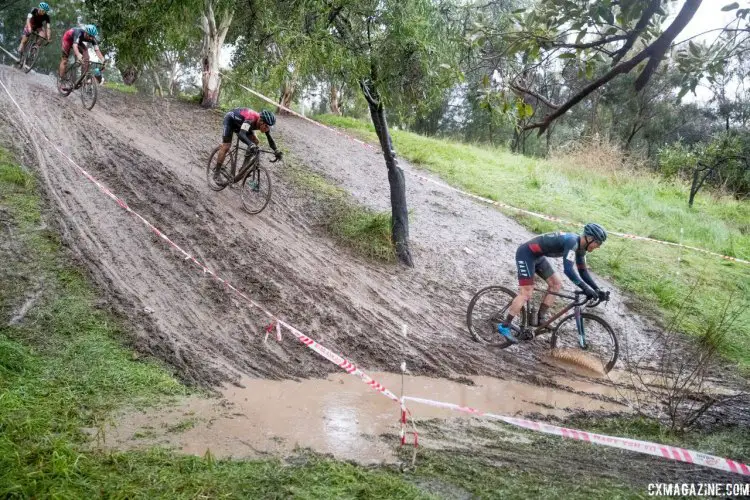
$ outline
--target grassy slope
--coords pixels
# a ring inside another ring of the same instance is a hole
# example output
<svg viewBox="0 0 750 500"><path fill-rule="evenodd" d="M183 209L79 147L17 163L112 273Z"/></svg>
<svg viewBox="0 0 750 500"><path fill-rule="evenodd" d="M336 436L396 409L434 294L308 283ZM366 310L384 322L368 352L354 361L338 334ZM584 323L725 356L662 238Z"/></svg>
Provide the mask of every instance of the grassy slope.
<svg viewBox="0 0 750 500"><path fill-rule="evenodd" d="M96 451L89 442L106 438L100 431L116 410L131 405L142 407L165 403L189 391L156 362L140 359L121 344L125 329L116 318L96 308L97 298L85 276L71 264L55 233L45 226L34 178L22 170L0 149L0 254L0 260L13 264L0 267L0 497L40 497L81 498L102 497L135 498L426 498L445 491L446 485L463 496L500 497L537 495L543 492L567 493L574 498L636 497L629 487L591 478L559 480L542 471L501 471L490 461L436 453L422 454L424 466L414 475L404 475L389 467L365 468L304 452L287 461L274 460L243 461L184 456L160 448L125 453ZM24 304L33 297L33 302L22 320L9 324Z"/></svg>
<svg viewBox="0 0 750 500"><path fill-rule="evenodd" d="M712 197L706 192L700 193L692 210L686 205L687 186L644 173L621 173L596 171L558 162L524 157L500 150L423 137L415 134L396 130L392 134L399 154L418 166L436 173L450 184L473 193L518 207L555 216L575 222L597 221L613 230L696 246L731 256L750 259L750 203L737 201L729 197ZM728 298L732 297L737 308L750 296L750 267L694 252L652 243L639 242L612 237L603 249L590 256L591 267L598 273L613 279L620 288L633 293L648 310L659 311L670 321L679 316L679 329L692 334L702 334L708 325L716 323ZM750 369L750 314L746 311L726 330L727 340L721 351L745 370ZM347 128L363 138L374 141L375 135L370 125L361 121L328 115L316 117L327 124ZM538 232L560 229L561 225L508 211L532 230ZM562 227L567 230L579 230L575 227Z"/></svg>

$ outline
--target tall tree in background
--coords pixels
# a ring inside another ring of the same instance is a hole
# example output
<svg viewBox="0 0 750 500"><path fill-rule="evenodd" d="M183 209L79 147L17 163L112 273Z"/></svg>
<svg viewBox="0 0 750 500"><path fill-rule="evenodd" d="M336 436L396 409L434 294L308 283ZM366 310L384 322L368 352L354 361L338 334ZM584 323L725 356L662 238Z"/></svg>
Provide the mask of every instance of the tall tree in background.
<svg viewBox="0 0 750 500"><path fill-rule="evenodd" d="M202 6L200 18L200 25L203 33L201 54L202 60L202 93L201 106L210 108L217 107L219 102L219 94L221 83L221 76L219 72L219 63L220 51L224 43L235 13L235 0L202 0Z"/></svg>
<svg viewBox="0 0 750 500"><path fill-rule="evenodd" d="M252 13L240 14L251 17L246 34L247 40L257 40L259 44L243 54L238 62L257 65L250 60L268 53L269 47L286 55L277 61L278 71L287 72L292 67L297 79L312 78L319 82L333 83L359 89L366 100L384 157L388 175L392 213L392 238L399 261L409 266L413 265L409 242L408 210L404 174L399 165L389 130L385 111L389 102L409 103L414 107L429 106L460 78L460 72L455 64L458 42L454 28L447 20L451 5L431 0L356 0L341 2L330 2L323 0L283 0L273 3L250 2ZM266 62L274 63L268 56Z"/></svg>
<svg viewBox="0 0 750 500"><path fill-rule="evenodd" d="M512 32L501 32L490 26L477 29L489 40L503 39L510 47L508 55L523 54L532 61L540 62L556 59L566 65L575 67L588 81L562 102L552 103L553 107L540 118L525 125L526 130L537 129L541 134L555 121L589 96L618 76L639 69L634 84L635 91L640 91L646 86L660 64L675 46L675 39L693 18L703 0L683 0L672 20L661 30L667 18L667 10L674 0L634 0L627 2L615 2L611 0L587 0L575 2L568 0L541 0L534 8L516 13L519 29ZM727 59L736 55L744 40L750 37L750 9L740 8L736 1L723 7L716 1L716 10L736 11L736 22L725 27L725 31L733 35L724 38L722 43L714 44L710 50L691 41L679 48L678 60L686 76L683 86L685 92L696 87L702 76L719 72ZM524 86L523 78L514 82L515 88L531 96L538 94L534 88Z"/></svg>

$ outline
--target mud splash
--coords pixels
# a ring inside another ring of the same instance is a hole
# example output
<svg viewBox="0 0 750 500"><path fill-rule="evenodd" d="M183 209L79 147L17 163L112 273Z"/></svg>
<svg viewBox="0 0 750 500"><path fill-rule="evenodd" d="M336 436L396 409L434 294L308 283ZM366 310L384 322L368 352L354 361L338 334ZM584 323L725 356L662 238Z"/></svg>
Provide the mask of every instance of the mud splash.
<svg viewBox="0 0 750 500"><path fill-rule="evenodd" d="M117 425L106 430L106 447L124 449L159 444L188 454L204 455L208 449L216 457L255 457L267 455L287 455L299 447L331 454L337 458L365 463L375 463L395 460L394 449L397 442L399 409L392 401L368 389L356 378L343 374L334 374L325 379L309 379L302 382L243 378L242 388L233 386L223 390L220 399L189 398L168 409L122 415ZM444 400L503 414L538 413L563 417L573 410L595 410L624 411L621 405L599 400L595 396L610 396L605 386L590 386L601 391L590 396L514 381L506 381L488 377L471 377L472 385L426 377L405 377L404 392L409 395ZM415 404L410 409L417 421L466 417L440 409ZM377 372L373 377L394 391L401 391L401 375Z"/></svg>

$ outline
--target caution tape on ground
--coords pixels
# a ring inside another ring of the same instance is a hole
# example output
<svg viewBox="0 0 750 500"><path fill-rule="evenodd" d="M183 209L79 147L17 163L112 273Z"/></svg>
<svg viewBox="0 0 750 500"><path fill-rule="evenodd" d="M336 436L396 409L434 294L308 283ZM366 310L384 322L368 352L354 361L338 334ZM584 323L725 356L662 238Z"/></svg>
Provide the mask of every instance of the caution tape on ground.
<svg viewBox="0 0 750 500"><path fill-rule="evenodd" d="M745 475L750 475L750 470L747 465L727 459L659 444L602 435L554 426L529 420L501 416L454 404L407 396L400 398L346 358L317 342L263 307L239 289L207 267L169 238L166 234L137 212L130 208L124 200L115 194L67 155L37 127L33 123L14 98L4 83L0 79L0 85L25 119L25 123L30 130L37 129L40 133L36 135L45 141L87 179L125 211L140 221L152 232L183 256L183 261L189 261L205 274L207 274L250 306L266 315L273 322L266 330L267 334L275 328L279 337L281 327L285 328L303 344L322 357L359 379L372 389L386 397L400 406L401 444L405 443L405 429L409 412L406 401L430 405L502 421L532 430L648 454L695 464ZM413 433L415 447L417 444L416 426Z"/></svg>
<svg viewBox="0 0 750 500"><path fill-rule="evenodd" d="M520 208L501 202L493 200L474 194L425 176L407 167L406 172L419 179L458 193L481 202L538 218L572 226L583 227L583 223L568 221L564 219ZM746 264L750 264L750 260L725 255L702 248L636 235L614 231L608 231L608 233L622 238L649 242L686 249L720 258L728 261ZM276 102L264 95L244 85L237 83L241 88L271 104L280 108L287 112L354 142L373 150L380 151L375 146L344 133L339 130L314 120Z"/></svg>
<svg viewBox="0 0 750 500"><path fill-rule="evenodd" d="M474 408L416 397L404 396L404 400L500 421L516 426L544 433L620 449L627 450L687 463L694 464L743 475L750 475L750 468L746 464L723 458L698 452L656 443L619 437L610 436L557 426L531 420L504 416L485 412Z"/></svg>

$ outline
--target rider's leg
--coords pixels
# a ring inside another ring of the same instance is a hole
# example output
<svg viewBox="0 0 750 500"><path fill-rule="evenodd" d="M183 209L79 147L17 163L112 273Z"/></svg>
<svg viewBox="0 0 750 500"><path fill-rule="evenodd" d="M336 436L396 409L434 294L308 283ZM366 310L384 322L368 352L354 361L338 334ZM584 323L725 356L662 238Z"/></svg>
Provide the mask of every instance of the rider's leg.
<svg viewBox="0 0 750 500"><path fill-rule="evenodd" d="M231 145L233 134L233 130L232 128L230 115L231 114L227 113L224 118L223 122L222 139L222 144L219 150L217 158L217 165L220 166L222 165L229 150Z"/></svg>
<svg viewBox="0 0 750 500"><path fill-rule="evenodd" d="M83 61L81 72L81 75L83 75L88 71L90 59L88 49L83 49L85 50L81 50Z"/></svg>
<svg viewBox="0 0 750 500"><path fill-rule="evenodd" d="M542 325L547 319L549 315L549 310L553 307L557 297L551 293L546 293L539 308L537 325ZM559 273L553 272L553 274L546 279L548 286L548 291L558 293L562 288L562 281Z"/></svg>
<svg viewBox="0 0 750 500"><path fill-rule="evenodd" d="M25 45L27 42L29 37L24 30L24 33L21 39L20 45L18 49L19 55L24 49Z"/></svg>

